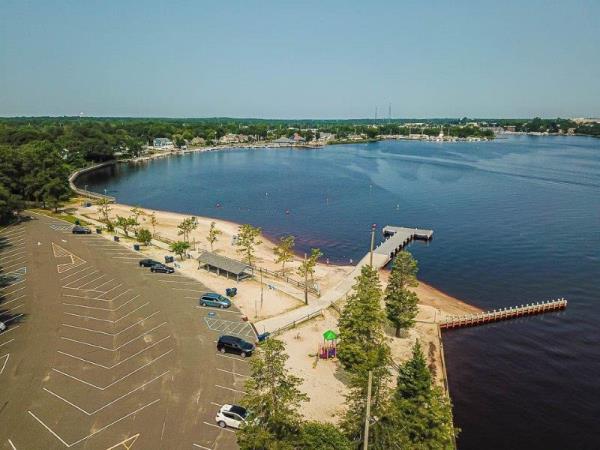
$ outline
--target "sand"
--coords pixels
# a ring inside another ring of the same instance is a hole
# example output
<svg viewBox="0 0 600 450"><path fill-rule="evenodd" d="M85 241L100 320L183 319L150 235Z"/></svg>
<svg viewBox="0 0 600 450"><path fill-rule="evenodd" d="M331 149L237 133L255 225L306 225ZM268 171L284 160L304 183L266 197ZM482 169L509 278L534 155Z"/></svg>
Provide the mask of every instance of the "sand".
<svg viewBox="0 0 600 450"><path fill-rule="evenodd" d="M344 411L345 396L347 392L346 377L337 360L317 360L315 356L319 344L323 342L322 333L330 329L337 331L338 313L330 307L319 317L278 335L286 344L289 359L287 365L290 371L304 380L300 388L312 399L302 405L301 411L306 418L337 423ZM394 337L394 329L386 329L394 362L399 365L410 357L412 347L416 339L420 342L436 381L440 386L446 387L441 336L437 322L446 315L456 315L479 312L478 308L444 293L420 281L414 289L419 298L419 311L414 328L401 338ZM303 291L278 279L264 276L262 286L259 280L246 280L239 282L198 269L198 264L193 258L181 261L177 258L178 270L202 282L213 291L223 293L227 287L238 286L238 294L233 300L243 313L253 322L278 315L303 305L304 297ZM193 256L211 248L206 238L211 222L215 222L222 234L214 246L214 251L230 258L241 259L232 243L232 237L237 234L239 225L228 221L197 216L198 228L190 236ZM155 211L158 223L153 231L149 216L152 210L142 209L144 213L139 219L141 226L155 233L159 239L178 240L177 226L187 215L163 211ZM319 263L316 268L315 280L322 293L335 286L352 271L352 266L341 266ZM263 237L263 243L256 248L256 265L271 270L281 270L273 255L274 243ZM75 214L94 220L99 219L95 206L83 207L78 205L84 202L78 200ZM160 260L169 252L163 248L150 246L141 248L143 254ZM131 215L131 205L112 204L111 217ZM294 261L286 264L286 272L293 277L300 279L294 272L301 262L300 257L295 257ZM379 272L382 285L386 285L389 272L383 270ZM123 239L125 246L135 241Z"/></svg>

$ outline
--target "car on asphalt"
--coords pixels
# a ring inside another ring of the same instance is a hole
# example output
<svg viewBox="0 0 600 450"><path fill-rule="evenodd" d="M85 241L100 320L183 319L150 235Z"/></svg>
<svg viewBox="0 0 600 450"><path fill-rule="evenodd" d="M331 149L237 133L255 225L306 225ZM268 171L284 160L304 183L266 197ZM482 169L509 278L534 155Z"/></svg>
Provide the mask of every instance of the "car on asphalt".
<svg viewBox="0 0 600 450"><path fill-rule="evenodd" d="M221 428L229 427L238 429L246 423L247 411L246 409L240 406L236 405L224 404L219 410L216 415L215 420Z"/></svg>
<svg viewBox="0 0 600 450"><path fill-rule="evenodd" d="M0 322L0 332L2 332L6 330L6 328L7 328L5 323L1 321Z"/></svg>
<svg viewBox="0 0 600 450"><path fill-rule="evenodd" d="M255 349L255 345L240 338L236 336L227 335L223 335L219 337L217 344L217 350L223 353L234 353L238 354L243 357L251 356Z"/></svg>
<svg viewBox="0 0 600 450"><path fill-rule="evenodd" d="M161 263L149 267L151 272L164 273L174 273L174 269Z"/></svg>
<svg viewBox="0 0 600 450"><path fill-rule="evenodd" d="M142 267L151 267L156 265L163 264L158 261L150 259L143 259L139 261L139 266Z"/></svg>
<svg viewBox="0 0 600 450"><path fill-rule="evenodd" d="M90 228L78 225L75 225L72 229L72 233L75 234L91 234L92 232Z"/></svg>
<svg viewBox="0 0 600 450"><path fill-rule="evenodd" d="M220 308L222 309L230 307L232 303L230 299L226 297L216 293L209 292L209 293L204 294L200 297L199 302L200 306L207 306Z"/></svg>

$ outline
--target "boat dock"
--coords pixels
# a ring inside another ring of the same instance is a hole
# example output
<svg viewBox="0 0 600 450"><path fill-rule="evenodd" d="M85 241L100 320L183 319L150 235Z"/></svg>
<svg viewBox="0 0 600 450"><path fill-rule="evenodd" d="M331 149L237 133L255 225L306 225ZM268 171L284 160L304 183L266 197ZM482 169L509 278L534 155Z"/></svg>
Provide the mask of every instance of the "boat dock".
<svg viewBox="0 0 600 450"><path fill-rule="evenodd" d="M384 227L382 231L385 238L374 250L374 255L381 255L385 256L385 263L381 264L381 263L375 265L382 264L378 268L384 267L389 261L409 243L413 240L423 240L428 241L432 239L433 235L433 230L422 229L390 226L389 225ZM378 258L379 262L384 259Z"/></svg>
<svg viewBox="0 0 600 450"><path fill-rule="evenodd" d="M562 310L567 307L567 300L562 298L560 299L512 307L508 307L503 309L462 316L451 316L444 319L439 323L441 329L449 329L469 327L521 317Z"/></svg>

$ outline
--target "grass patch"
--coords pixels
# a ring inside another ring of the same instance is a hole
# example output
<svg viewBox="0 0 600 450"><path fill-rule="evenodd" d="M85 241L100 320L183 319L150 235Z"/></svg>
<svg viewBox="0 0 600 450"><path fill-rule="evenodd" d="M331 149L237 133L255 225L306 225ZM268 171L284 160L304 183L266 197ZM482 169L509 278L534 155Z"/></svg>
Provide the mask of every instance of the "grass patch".
<svg viewBox="0 0 600 450"><path fill-rule="evenodd" d="M91 225L90 223L71 214L63 213L56 213L50 210L40 209L42 208L30 209L37 213L42 214L54 218L63 220L73 224L75 224L78 220L80 225L85 226Z"/></svg>

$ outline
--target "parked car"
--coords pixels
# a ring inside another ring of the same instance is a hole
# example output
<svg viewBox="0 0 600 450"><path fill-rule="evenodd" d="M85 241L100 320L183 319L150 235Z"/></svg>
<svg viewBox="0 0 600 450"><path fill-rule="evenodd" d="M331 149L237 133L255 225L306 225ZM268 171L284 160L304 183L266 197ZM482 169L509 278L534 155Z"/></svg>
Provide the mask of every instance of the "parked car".
<svg viewBox="0 0 600 450"><path fill-rule="evenodd" d="M139 261L139 266L142 267L151 267L157 265L161 265L161 263L157 261L150 259L143 259Z"/></svg>
<svg viewBox="0 0 600 450"><path fill-rule="evenodd" d="M219 339L217 343L217 350L223 353L229 352L233 353L237 353L243 357L250 356L255 349L254 345L238 337L234 336L226 335L222 335Z"/></svg>
<svg viewBox="0 0 600 450"><path fill-rule="evenodd" d="M0 322L0 332L1 332L5 331L7 327L6 328L6 324L1 321Z"/></svg>
<svg viewBox="0 0 600 450"><path fill-rule="evenodd" d="M215 419L218 425L222 428L229 427L239 429L246 421L247 414L247 410L241 406L225 404L220 409L217 413Z"/></svg>
<svg viewBox="0 0 600 450"><path fill-rule="evenodd" d="M78 225L75 225L72 229L72 233L75 234L91 234L92 232L90 228Z"/></svg>
<svg viewBox="0 0 600 450"><path fill-rule="evenodd" d="M173 268L160 263L149 267L151 272L165 273L169 273L169 274L174 272Z"/></svg>
<svg viewBox="0 0 600 450"><path fill-rule="evenodd" d="M200 297L199 302L200 306L206 306L222 308L229 308L231 305L231 300L226 297L216 293L206 293Z"/></svg>

